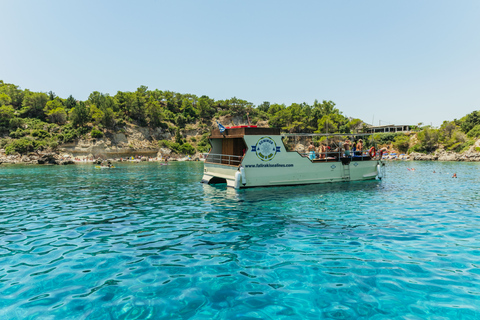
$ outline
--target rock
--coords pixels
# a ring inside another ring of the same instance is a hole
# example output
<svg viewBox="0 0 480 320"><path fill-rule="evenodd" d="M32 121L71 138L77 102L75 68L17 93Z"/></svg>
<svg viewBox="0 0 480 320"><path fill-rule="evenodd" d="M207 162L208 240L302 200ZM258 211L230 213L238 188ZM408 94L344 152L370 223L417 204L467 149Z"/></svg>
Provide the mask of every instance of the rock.
<svg viewBox="0 0 480 320"><path fill-rule="evenodd" d="M438 160L438 155L434 154L427 154L417 153L415 152L410 154L410 158L413 160L420 161L427 161Z"/></svg>
<svg viewBox="0 0 480 320"><path fill-rule="evenodd" d="M58 164L57 161L56 156L58 155L52 154L44 154L46 155L42 155L37 161L38 164Z"/></svg>
<svg viewBox="0 0 480 320"><path fill-rule="evenodd" d="M451 151L439 150L436 152L437 158L440 161L458 161L459 159L459 155L454 152Z"/></svg>
<svg viewBox="0 0 480 320"><path fill-rule="evenodd" d="M157 154L157 158L165 158L166 156L170 156L170 155L172 151L170 149L166 148L160 148L160 149Z"/></svg>

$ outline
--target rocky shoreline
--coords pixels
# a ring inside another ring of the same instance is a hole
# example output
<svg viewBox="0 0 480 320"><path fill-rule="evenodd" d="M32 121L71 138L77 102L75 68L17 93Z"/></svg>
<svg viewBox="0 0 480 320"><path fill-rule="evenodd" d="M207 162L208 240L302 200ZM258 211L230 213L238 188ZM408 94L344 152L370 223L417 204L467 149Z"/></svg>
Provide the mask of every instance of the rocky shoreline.
<svg viewBox="0 0 480 320"><path fill-rule="evenodd" d="M73 164L100 163L104 160L108 160L112 162L129 161L133 157L135 161L163 161L167 158L172 161L199 160L203 158L203 154L197 154L191 157L183 155L172 155L171 150L165 148L161 148L157 151L151 150L142 150L131 152L122 152L122 157L117 157L113 154L103 150L104 157L96 157L91 154L80 156L76 156L63 152L51 152L45 153L37 152L33 152L26 155L5 155L4 150L0 150L0 164L51 165L66 165ZM480 152L468 152L461 154L450 151L438 150L433 154L412 153L402 160L417 161L452 161L475 162L480 162Z"/></svg>
<svg viewBox="0 0 480 320"><path fill-rule="evenodd" d="M59 165L82 164L101 164L105 161L114 162L124 162L131 161L135 162L152 161L165 161L166 158L169 161L192 161L203 160L203 155L199 154L192 156L177 157L173 156L157 156L153 157L145 156L133 155L126 157L117 158L113 157L106 158L84 157L73 157L69 155L56 153L31 153L27 155L12 155L6 156L0 154L0 165L5 164L41 165ZM158 155L160 155L159 151Z"/></svg>
<svg viewBox="0 0 480 320"><path fill-rule="evenodd" d="M410 153L410 160L421 161L453 161L474 162L480 162L480 152L466 152L461 154L450 151L441 150L437 150L434 154Z"/></svg>
<svg viewBox="0 0 480 320"><path fill-rule="evenodd" d="M100 160L109 160L113 162L125 160L134 157L137 161L160 160L167 158L171 160L181 160L201 158L201 153L190 157L182 154L173 154L170 149L159 147L158 141L163 139L168 140L172 138L171 134L160 129L152 130L153 129L131 126L127 126L123 132L108 134L101 138L80 139L72 143L67 143L59 146L57 150L31 152L27 154L6 155L4 149L0 149L0 164L26 164L59 165L91 163L96 163ZM184 134L184 138L191 136L201 136L201 131L192 130Z"/></svg>

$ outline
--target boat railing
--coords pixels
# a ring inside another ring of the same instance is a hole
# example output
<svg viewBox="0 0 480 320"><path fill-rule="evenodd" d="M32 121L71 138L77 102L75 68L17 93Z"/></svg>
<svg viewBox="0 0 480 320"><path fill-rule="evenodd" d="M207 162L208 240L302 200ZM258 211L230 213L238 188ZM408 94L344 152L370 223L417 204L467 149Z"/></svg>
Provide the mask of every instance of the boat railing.
<svg viewBox="0 0 480 320"><path fill-rule="evenodd" d="M351 151L350 154L347 154L343 151L330 151L322 153L320 152L315 152L311 151L307 152L301 152L297 151L302 157L306 157L310 159L311 160L321 161L322 160L328 161L329 160L338 160L341 158L352 158L350 159L359 158L371 158L368 152L366 151L354 151L356 152Z"/></svg>
<svg viewBox="0 0 480 320"><path fill-rule="evenodd" d="M237 166L241 164L243 157L243 156L230 155L226 154L213 154L211 153L206 156L206 158L205 162L210 163L215 163L228 165Z"/></svg>

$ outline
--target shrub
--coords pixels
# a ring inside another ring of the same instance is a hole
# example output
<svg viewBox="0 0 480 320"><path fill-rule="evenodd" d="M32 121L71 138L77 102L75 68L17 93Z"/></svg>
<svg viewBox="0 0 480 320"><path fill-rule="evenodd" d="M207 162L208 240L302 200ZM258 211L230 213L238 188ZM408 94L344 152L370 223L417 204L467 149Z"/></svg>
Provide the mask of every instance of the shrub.
<svg viewBox="0 0 480 320"><path fill-rule="evenodd" d="M65 133L59 135L59 140L60 140L65 143L69 142L73 142L78 137L78 133L77 130L69 130L71 131L63 132Z"/></svg>
<svg viewBox="0 0 480 320"><path fill-rule="evenodd" d="M29 129L43 129L48 128L48 126L49 124L39 119L31 118L26 118L25 120L24 118L25 126L26 124Z"/></svg>
<svg viewBox="0 0 480 320"><path fill-rule="evenodd" d="M179 148L180 153L192 155L195 154L195 148L191 145L188 143L182 144Z"/></svg>
<svg viewBox="0 0 480 320"><path fill-rule="evenodd" d="M23 137L29 133L29 130L22 130L21 128L17 128L17 130L15 131L10 132L9 136L14 139L18 139L22 137Z"/></svg>
<svg viewBox="0 0 480 320"><path fill-rule="evenodd" d="M9 120L9 127L12 128L17 128L23 126L24 122L25 121L21 118L15 117Z"/></svg>
<svg viewBox="0 0 480 320"><path fill-rule="evenodd" d="M419 149L420 152L432 152L436 150L438 146L439 133L438 130L434 129L425 128L419 133L418 133L417 137L419 141L420 146Z"/></svg>
<svg viewBox="0 0 480 320"><path fill-rule="evenodd" d="M46 131L41 129L38 129L31 132L31 136L35 137L39 139L44 139L52 136Z"/></svg>
<svg viewBox="0 0 480 320"><path fill-rule="evenodd" d="M94 128L95 129L92 129L91 133L91 137L94 138L102 138L104 133L99 130Z"/></svg>
<svg viewBox="0 0 480 320"><path fill-rule="evenodd" d="M378 144L388 144L394 142L397 137L401 136L405 136L405 134L401 133L378 133L374 134L374 140L378 142Z"/></svg>
<svg viewBox="0 0 480 320"><path fill-rule="evenodd" d="M467 136L470 138L476 138L480 136L480 124L479 124L475 126L467 133Z"/></svg>
<svg viewBox="0 0 480 320"><path fill-rule="evenodd" d="M475 144L475 141L471 140L467 140L467 141L460 145L458 149L460 153L462 153L468 151L468 150L471 146Z"/></svg>
<svg viewBox="0 0 480 320"><path fill-rule="evenodd" d="M50 141L48 144L48 148L49 147L54 150L57 149L59 144L58 145L58 141L52 140L54 141Z"/></svg>
<svg viewBox="0 0 480 320"><path fill-rule="evenodd" d="M208 151L211 147L209 143L208 136L209 138L209 133L206 133L202 135L202 137L197 145L197 149L198 151L203 153L208 152Z"/></svg>
<svg viewBox="0 0 480 320"><path fill-rule="evenodd" d="M425 151L421 149L421 145L419 144L415 144L415 145L408 149L408 153L417 152L423 152Z"/></svg>
<svg viewBox="0 0 480 320"><path fill-rule="evenodd" d="M158 143L160 148L161 147L165 147L170 149L175 153L180 153L193 155L195 152L195 148L191 145L188 143L181 144L179 143L166 140L160 140Z"/></svg>
<svg viewBox="0 0 480 320"><path fill-rule="evenodd" d="M36 150L35 149L36 144L31 140L27 138L23 138L19 139L16 139L9 143L5 146L5 151L6 155L14 154L15 153L19 153L21 154L29 152Z"/></svg>
<svg viewBox="0 0 480 320"><path fill-rule="evenodd" d="M398 151L403 153L407 152L409 148L410 138L407 136L402 134L395 137L393 144L393 145Z"/></svg>
<svg viewBox="0 0 480 320"><path fill-rule="evenodd" d="M3 148L7 145L9 140L5 139L0 139L0 148Z"/></svg>

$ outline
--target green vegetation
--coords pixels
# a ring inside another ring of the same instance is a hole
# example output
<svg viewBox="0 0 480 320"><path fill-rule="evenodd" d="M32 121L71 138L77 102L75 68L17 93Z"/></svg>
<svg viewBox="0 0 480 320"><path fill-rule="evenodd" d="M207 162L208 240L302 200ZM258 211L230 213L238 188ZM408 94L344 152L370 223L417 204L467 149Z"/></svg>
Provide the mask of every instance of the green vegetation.
<svg viewBox="0 0 480 320"><path fill-rule="evenodd" d="M409 148L408 152L414 152L431 153L440 148L443 148L448 151L461 152L465 152L474 144L476 139L480 136L480 114L477 110L459 120L455 119L454 121L444 121L440 128L436 129L427 126L422 128L418 133L417 138L418 142Z"/></svg>
<svg viewBox="0 0 480 320"><path fill-rule="evenodd" d="M91 134L90 132L92 138L102 138L103 136L103 132L102 132L97 129L93 128L91 132Z"/></svg>
<svg viewBox="0 0 480 320"><path fill-rule="evenodd" d="M86 101L78 101L71 95L65 99L58 97L51 91L46 93L23 90L13 84L5 83L0 79L0 142L8 153L24 153L43 149L53 150L63 143L69 143L81 138L102 138L108 133L126 132L127 125L135 125L155 129L160 128L175 137L172 141L160 141L161 145L181 154L193 154L197 152L205 152L209 150L208 135L212 121L226 115L230 115L247 123L247 116L253 125L262 121L273 127L278 127L287 132L326 133L349 133L360 132L365 129L365 125L360 119L346 118L331 100L316 101L311 105L304 103L295 103L288 105L265 102L257 106L249 102L235 97L225 100L215 100L204 95L200 97L192 94L182 94L170 91L150 90L145 86L141 86L133 92L125 92L119 91L113 96L95 91L91 93ZM379 144L391 144L401 152L412 151L433 152L441 146L447 150L462 151L467 150L480 135L480 111L475 111L459 120L445 121L439 129L427 127L419 128L414 145L404 133L390 134L375 134L372 141L364 141L367 147L374 141ZM196 130L200 134L196 137L190 137L188 143L183 137L188 130Z"/></svg>
<svg viewBox="0 0 480 320"><path fill-rule="evenodd" d="M125 92L119 91L113 96L95 91L91 93L86 101L78 101L71 95L65 99L58 97L51 91L47 93L33 92L27 89L21 90L17 85L5 83L0 79L0 136L9 137L6 144L10 145L9 151L22 153L56 147L60 144L74 141L83 137L102 138L106 132L125 132L125 128L129 124L152 128L161 128L175 136L174 140L163 144L177 153L192 154L196 152L205 152L209 150L208 133L212 120L227 115L239 118L247 124L247 114L253 125L265 120L273 127L280 127L287 132L317 132L321 133L336 132L348 133L362 128L363 122L359 119L349 119L340 112L332 101L314 101L313 105L294 103L288 106L266 102L256 107L251 103L235 97L225 100L215 100L204 95L200 97L190 94L182 94L170 91L150 90L145 86L140 86L135 92ZM182 133L193 128L200 129L201 136L191 138L188 144L182 137Z"/></svg>

